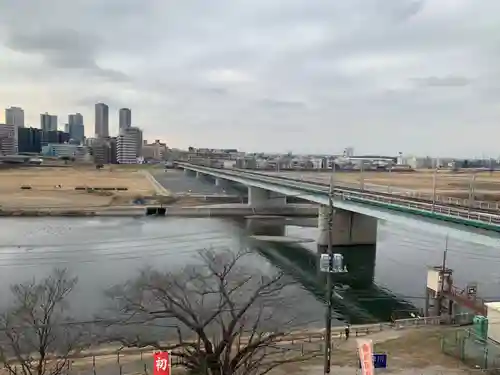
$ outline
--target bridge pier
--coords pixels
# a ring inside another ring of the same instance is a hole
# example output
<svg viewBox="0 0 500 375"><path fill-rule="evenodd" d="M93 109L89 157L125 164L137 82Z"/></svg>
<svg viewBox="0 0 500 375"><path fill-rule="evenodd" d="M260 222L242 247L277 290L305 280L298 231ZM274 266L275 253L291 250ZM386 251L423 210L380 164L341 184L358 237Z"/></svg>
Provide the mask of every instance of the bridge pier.
<svg viewBox="0 0 500 375"><path fill-rule="evenodd" d="M285 234L286 222L285 218L281 218L265 219L259 218L261 219L247 219L246 226L247 231L249 235L270 236L284 236Z"/></svg>
<svg viewBox="0 0 500 375"><path fill-rule="evenodd" d="M262 207L281 206L286 205L286 196L282 195L278 193L255 187L248 186L248 205L255 207Z"/></svg>
<svg viewBox="0 0 500 375"><path fill-rule="evenodd" d="M184 171L184 175L190 177L196 175L196 172L193 171L185 168Z"/></svg>
<svg viewBox="0 0 500 375"><path fill-rule="evenodd" d="M196 178L199 179L204 178L205 176L205 174L201 172L196 172Z"/></svg>
<svg viewBox="0 0 500 375"><path fill-rule="evenodd" d="M223 187L223 188L227 187L228 183L228 181L224 179L220 178L215 178L215 185L219 187Z"/></svg>
<svg viewBox="0 0 500 375"><path fill-rule="evenodd" d="M377 219L346 210L336 209L332 222L331 238L333 250L333 253L338 253L344 255L344 263L348 271L346 275L336 275L336 278L355 288L364 288L372 284L374 276L375 261L376 253ZM319 209L318 221L319 237L317 241L318 253L326 253L328 248L329 218L329 206L321 206Z"/></svg>

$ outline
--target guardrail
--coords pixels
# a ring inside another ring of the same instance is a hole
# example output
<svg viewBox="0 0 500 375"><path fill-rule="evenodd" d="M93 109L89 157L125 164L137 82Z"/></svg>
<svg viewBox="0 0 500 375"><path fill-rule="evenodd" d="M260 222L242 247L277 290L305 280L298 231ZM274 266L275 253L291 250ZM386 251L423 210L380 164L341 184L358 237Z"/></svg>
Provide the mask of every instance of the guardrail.
<svg viewBox="0 0 500 375"><path fill-rule="evenodd" d="M395 186L388 186L369 183L363 183L363 188L358 184L340 181L336 181L335 185L339 187L344 187L356 190L365 190L375 192L379 192L386 195L401 195L431 201L433 201L433 194L411 189L405 189ZM440 202L444 204L451 204L466 207L478 208L483 210L500 211L500 204L497 202L482 201L474 200L470 203L468 199L462 199L453 197L449 197L436 194L434 197L435 202ZM283 180L311 183L316 185L329 186L329 184L319 181L315 181L307 180L303 177L295 178L284 176L276 176L259 172L249 171L242 169L232 169L239 172L268 177L279 178Z"/></svg>
<svg viewBox="0 0 500 375"><path fill-rule="evenodd" d="M455 207L436 202L420 201L397 195L385 195L363 190L346 189L335 187L334 192L334 196L342 200L365 204L379 205L382 203L387 206L390 206L385 208L406 208L418 214L418 210L429 213L436 213L441 215L474 221L487 224L500 225L500 215L491 213L478 211L471 207ZM273 184L288 188L296 188L314 194L329 195L329 190L328 186L308 182L284 180L280 177L253 174L246 172L237 172L199 166L192 166L203 171L222 173L230 176L247 178L255 181Z"/></svg>
<svg viewBox="0 0 500 375"><path fill-rule="evenodd" d="M405 319L399 319L392 322L357 325L350 326L350 336L355 337L360 337L388 330L397 330L433 326L450 323L450 316L435 316L433 317L420 317ZM133 347L129 348L125 348L122 346L110 346L89 349L78 353L70 357L73 358L84 358L96 356L100 356L117 355L118 361L120 356L130 354L139 354L145 352L150 352L155 349L151 347L137 348ZM292 345L304 343L312 343L316 342L321 343L325 341L324 329L318 329L314 330L303 330L291 332L273 342L285 345ZM332 340L345 339L345 326L332 327ZM240 344L245 344L248 340L243 336L240 340Z"/></svg>

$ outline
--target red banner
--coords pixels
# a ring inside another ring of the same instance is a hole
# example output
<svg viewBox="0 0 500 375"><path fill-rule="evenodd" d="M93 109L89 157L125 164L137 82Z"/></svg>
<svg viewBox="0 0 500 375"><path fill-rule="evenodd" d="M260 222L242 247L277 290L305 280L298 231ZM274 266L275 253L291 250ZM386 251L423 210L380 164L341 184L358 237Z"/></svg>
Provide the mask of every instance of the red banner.
<svg viewBox="0 0 500 375"><path fill-rule="evenodd" d="M170 353L165 351L166 352L158 352L154 353L154 367L153 374L156 375L170 375L171 373L171 368Z"/></svg>
<svg viewBox="0 0 500 375"><path fill-rule="evenodd" d="M373 353L372 340L362 339L357 339L358 352L359 358L361 363L362 375L373 375L374 373Z"/></svg>

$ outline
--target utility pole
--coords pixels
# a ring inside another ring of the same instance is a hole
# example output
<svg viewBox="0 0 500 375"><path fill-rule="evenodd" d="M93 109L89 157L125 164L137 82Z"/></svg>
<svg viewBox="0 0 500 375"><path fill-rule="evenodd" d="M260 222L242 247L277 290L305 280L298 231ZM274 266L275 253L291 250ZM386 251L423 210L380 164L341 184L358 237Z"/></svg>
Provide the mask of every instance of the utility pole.
<svg viewBox="0 0 500 375"><path fill-rule="evenodd" d="M437 176L437 165L434 166L433 177L432 196L432 211L434 211L436 202L436 194Z"/></svg>
<svg viewBox="0 0 500 375"><path fill-rule="evenodd" d="M469 186L468 205L468 211L470 214L471 209L473 206L475 198L475 187L476 173L474 172L471 177L470 183Z"/></svg>
<svg viewBox="0 0 500 375"><path fill-rule="evenodd" d="M439 294L438 303L438 316L441 316L443 299L444 287L444 277L446 270L447 257L448 247L448 235L447 233L445 240L445 248L443 254L442 264L441 271L441 276L440 274L441 281Z"/></svg>
<svg viewBox="0 0 500 375"><path fill-rule="evenodd" d="M332 169L332 175L330 180L329 199L328 222L328 233L327 252L329 256L329 269L326 275L326 294L325 333L324 365L324 374L330 374L331 358L331 330L333 294L333 282L332 278L333 258L332 229L334 215L335 215L333 202L334 194L334 185L335 163L334 161Z"/></svg>

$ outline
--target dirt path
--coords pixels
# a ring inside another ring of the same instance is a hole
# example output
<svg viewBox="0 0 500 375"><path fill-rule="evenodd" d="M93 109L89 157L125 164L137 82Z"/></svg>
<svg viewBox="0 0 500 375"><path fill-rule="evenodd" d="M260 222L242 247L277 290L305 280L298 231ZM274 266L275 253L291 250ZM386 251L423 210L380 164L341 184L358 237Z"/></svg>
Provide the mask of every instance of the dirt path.
<svg viewBox="0 0 500 375"><path fill-rule="evenodd" d="M441 353L440 341L441 331L435 328L419 328L410 330L398 331L384 331L366 336L365 337L373 340L375 353L386 353L388 357L388 368L384 371L392 374L411 375L457 375L470 374L470 369L457 360ZM356 340L353 336L347 341L337 341L332 356L332 362L331 373L338 375L352 375L359 371L356 353ZM323 375L323 359L316 359L307 363L287 365L275 371L276 375L306 374L311 375Z"/></svg>
<svg viewBox="0 0 500 375"><path fill-rule="evenodd" d="M375 353L388 353L388 369L384 371L392 374L409 375L470 375L471 370L456 360L441 353L440 344L441 330L434 328L418 328L398 331L394 330L380 332L363 337L373 339ZM152 352L144 352L140 354L125 354L120 357L120 363L118 363L116 354L96 357L96 375L115 375L120 374L120 365L122 375L135 375L144 374L144 368L151 374L153 363ZM352 337L348 341L342 340L335 340L333 349L331 373L337 375L351 375L359 371L356 353L356 338ZM293 375L297 374L323 375L323 361L321 357L304 363L284 365L270 373L276 375ZM91 358L75 360L70 374L87 375L93 375ZM305 344L305 350L316 350L320 349L320 343ZM300 353L299 346L296 353Z"/></svg>

